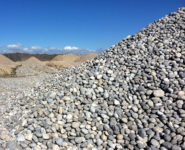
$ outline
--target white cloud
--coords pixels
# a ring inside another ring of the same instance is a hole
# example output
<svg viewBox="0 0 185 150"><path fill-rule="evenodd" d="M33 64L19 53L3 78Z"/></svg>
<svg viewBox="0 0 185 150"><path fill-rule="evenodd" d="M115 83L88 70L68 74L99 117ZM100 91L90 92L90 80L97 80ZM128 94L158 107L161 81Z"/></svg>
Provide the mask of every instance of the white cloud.
<svg viewBox="0 0 185 150"><path fill-rule="evenodd" d="M37 46L32 46L31 49L33 50L37 50L42 48L38 46Z"/></svg>
<svg viewBox="0 0 185 150"><path fill-rule="evenodd" d="M73 46L66 46L65 45L64 50L78 50L80 48Z"/></svg>
<svg viewBox="0 0 185 150"><path fill-rule="evenodd" d="M29 52L29 48L23 48L23 51L27 52L28 50Z"/></svg>
<svg viewBox="0 0 185 150"><path fill-rule="evenodd" d="M10 49L22 49L22 45L20 44L10 44L12 45L7 45L7 48Z"/></svg>
<svg viewBox="0 0 185 150"><path fill-rule="evenodd" d="M98 50L86 49L79 48L75 46L65 46L62 50L61 48L57 48L53 47L43 48L39 46L35 46L25 47L21 44L9 44L11 45L1 46L0 47L0 53L24 53L41 54L56 54L69 53L80 54L84 54L92 52L98 52Z"/></svg>
<svg viewBox="0 0 185 150"><path fill-rule="evenodd" d="M34 50L30 48L23 48L23 52L26 53L30 53L34 52Z"/></svg>
<svg viewBox="0 0 185 150"><path fill-rule="evenodd" d="M27 51L29 50L29 48L25 48L22 50Z"/></svg>

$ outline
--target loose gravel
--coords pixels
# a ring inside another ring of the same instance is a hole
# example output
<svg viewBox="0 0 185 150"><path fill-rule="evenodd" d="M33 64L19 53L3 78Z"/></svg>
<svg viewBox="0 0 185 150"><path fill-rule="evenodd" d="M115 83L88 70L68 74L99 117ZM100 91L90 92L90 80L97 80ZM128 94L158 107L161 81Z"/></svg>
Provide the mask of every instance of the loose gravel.
<svg viewBox="0 0 185 150"><path fill-rule="evenodd" d="M0 150L5 150L3 149L10 150L15 150L17 146L16 139L14 132L16 131L16 126L21 123L20 119L23 113L21 107L20 102L17 101L22 97L23 92L24 93L30 93L33 87L38 86L42 80L46 79L47 78L52 74L57 72L56 69L51 69L53 68L48 67L46 72L40 65L35 65L31 67L28 65L20 66L18 70L17 68L16 75L18 77L12 77L0 78ZM25 140L24 136L21 136L17 137L18 142L19 141ZM42 68L39 70L34 68ZM32 67L32 71L30 71L31 69Z"/></svg>

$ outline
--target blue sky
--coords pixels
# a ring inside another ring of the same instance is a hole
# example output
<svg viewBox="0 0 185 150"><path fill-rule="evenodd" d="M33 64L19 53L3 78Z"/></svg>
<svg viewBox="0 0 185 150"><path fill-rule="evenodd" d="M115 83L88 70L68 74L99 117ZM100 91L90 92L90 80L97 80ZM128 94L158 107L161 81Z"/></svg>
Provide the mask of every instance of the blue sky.
<svg viewBox="0 0 185 150"><path fill-rule="evenodd" d="M128 35L134 34L147 25L169 13L177 10L177 8L185 6L185 0L0 0L0 48L1 52L12 52L24 50L26 52L42 52L51 53L57 50L64 50L68 51L73 50L96 50L101 48L105 49L115 44Z"/></svg>

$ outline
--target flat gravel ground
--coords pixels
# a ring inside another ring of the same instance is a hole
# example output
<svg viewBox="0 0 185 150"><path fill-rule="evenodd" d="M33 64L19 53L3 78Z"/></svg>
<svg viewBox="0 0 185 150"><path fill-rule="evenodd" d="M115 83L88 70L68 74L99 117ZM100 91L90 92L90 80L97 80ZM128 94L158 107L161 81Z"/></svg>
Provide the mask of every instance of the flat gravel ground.
<svg viewBox="0 0 185 150"><path fill-rule="evenodd" d="M44 74L44 73L36 76L19 77L9 78L0 78L0 149L4 150L5 148L14 150L15 148L15 137L13 137L11 136L15 134L11 134L15 131L16 126L21 122L19 120L22 115L22 112L20 104L17 100L19 98L19 94L22 92L25 92L29 90L38 84L44 79L50 76L50 74Z"/></svg>

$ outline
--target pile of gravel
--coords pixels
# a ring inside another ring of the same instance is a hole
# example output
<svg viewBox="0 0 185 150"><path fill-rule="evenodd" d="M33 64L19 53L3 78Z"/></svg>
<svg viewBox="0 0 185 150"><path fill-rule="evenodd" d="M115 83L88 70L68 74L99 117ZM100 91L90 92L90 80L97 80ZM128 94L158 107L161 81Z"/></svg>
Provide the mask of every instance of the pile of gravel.
<svg viewBox="0 0 185 150"><path fill-rule="evenodd" d="M58 70L52 67L47 66L38 64L23 64L17 68L15 74L16 77L24 77L33 76L37 76L45 74L53 74L57 72L58 72Z"/></svg>
<svg viewBox="0 0 185 150"><path fill-rule="evenodd" d="M71 149L75 150L80 149L87 149L98 150L107 149L111 150L116 149L138 149L165 150L169 149L176 150L181 150L185 149L185 7L180 9L149 25L136 34L128 37L106 51L91 61L89 61L84 65L65 70L44 81L41 85L35 88L29 93L19 98L22 111L21 125L17 127L15 132L18 149L35 149L33 150L48 149L58 150L61 149Z"/></svg>

